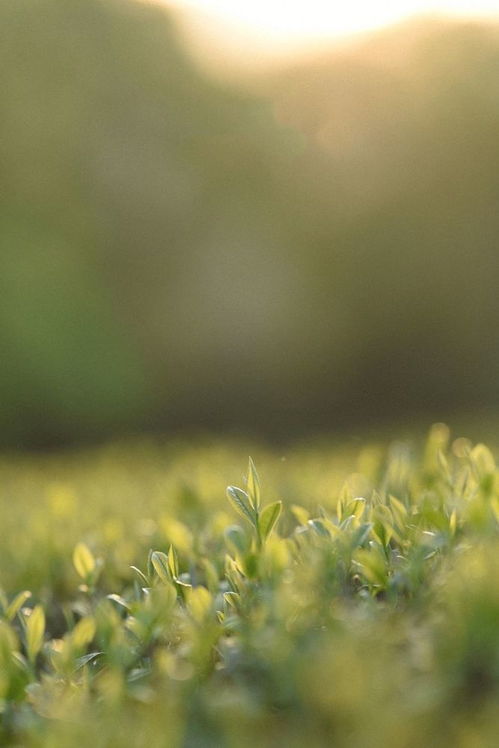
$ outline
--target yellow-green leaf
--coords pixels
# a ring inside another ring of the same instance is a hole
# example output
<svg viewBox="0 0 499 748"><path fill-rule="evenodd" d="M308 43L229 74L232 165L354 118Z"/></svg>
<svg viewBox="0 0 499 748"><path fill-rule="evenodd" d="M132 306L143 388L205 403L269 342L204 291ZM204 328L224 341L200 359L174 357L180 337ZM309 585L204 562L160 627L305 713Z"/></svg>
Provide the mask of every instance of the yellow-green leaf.
<svg viewBox="0 0 499 748"><path fill-rule="evenodd" d="M31 596L31 592L26 590L19 593L10 604L5 611L5 615L8 620L12 621L15 617L26 601Z"/></svg>
<svg viewBox="0 0 499 748"><path fill-rule="evenodd" d="M224 534L226 542L230 550L236 555L238 554L243 555L249 551L250 545L250 540L239 525L232 525L225 530Z"/></svg>
<svg viewBox="0 0 499 748"><path fill-rule="evenodd" d="M189 610L194 620L198 623L203 623L212 606L213 599L209 591L204 587L200 586L195 588L191 588L188 594L187 601Z"/></svg>
<svg viewBox="0 0 499 748"><path fill-rule="evenodd" d="M259 521L259 527L261 536L264 540L269 537L274 527L278 520L282 510L282 501L277 501L265 507L260 516Z"/></svg>
<svg viewBox="0 0 499 748"><path fill-rule="evenodd" d="M78 574L82 579L86 580L91 576L95 569L96 564L95 559L89 548L85 544L80 542L76 546L73 553L73 564Z"/></svg>
<svg viewBox="0 0 499 748"><path fill-rule="evenodd" d="M84 648L91 642L95 635L96 630L96 626L94 618L88 616L81 619L74 628L71 633L71 640L74 647L78 649Z"/></svg>
<svg viewBox="0 0 499 748"><path fill-rule="evenodd" d="M233 507L238 513L246 519L254 526L256 521L255 513L250 503L249 498L247 493L241 489L234 486L229 486L227 489L227 496Z"/></svg>
<svg viewBox="0 0 499 748"><path fill-rule="evenodd" d="M249 457L247 484L248 494L251 505L257 510L260 506L261 501L260 494L260 483L258 474L252 458Z"/></svg>
<svg viewBox="0 0 499 748"><path fill-rule="evenodd" d="M173 545L170 545L168 556L168 564L171 575L173 579L177 579L179 575L179 571L178 558L177 554Z"/></svg>
<svg viewBox="0 0 499 748"><path fill-rule="evenodd" d="M480 476L494 473L495 469L495 460L490 450L484 444L478 444L471 450L471 457L478 470Z"/></svg>
<svg viewBox="0 0 499 748"><path fill-rule="evenodd" d="M304 508L298 505L294 504L290 508L292 513L300 525L306 525L311 514Z"/></svg>
<svg viewBox="0 0 499 748"><path fill-rule="evenodd" d="M45 629L45 615L42 606L37 605L32 611L26 622L26 643L27 655L30 662L34 662L43 644Z"/></svg>
<svg viewBox="0 0 499 748"><path fill-rule="evenodd" d="M170 567L168 557L164 552L156 551L151 554L151 562L155 571L160 578L163 582L167 583L171 582L172 577L171 576Z"/></svg>

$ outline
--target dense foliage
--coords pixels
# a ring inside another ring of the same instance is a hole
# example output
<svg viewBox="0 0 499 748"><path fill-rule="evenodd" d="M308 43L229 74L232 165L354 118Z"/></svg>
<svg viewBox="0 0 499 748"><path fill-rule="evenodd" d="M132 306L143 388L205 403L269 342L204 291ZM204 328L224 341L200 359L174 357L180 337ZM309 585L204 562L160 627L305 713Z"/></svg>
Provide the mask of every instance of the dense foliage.
<svg viewBox="0 0 499 748"><path fill-rule="evenodd" d="M499 725L499 595L496 581L499 570L499 480L490 449L461 438L450 442L447 427L434 426L423 451L399 442L384 450L370 445L359 451L302 448L283 457L254 449L262 480L250 459L244 489L231 485L224 496L224 479L235 482L243 450L216 446L116 447L72 457L5 459L0 467L3 537L1 552L0 693L2 742L28 746L272 746L354 746L493 746Z"/></svg>

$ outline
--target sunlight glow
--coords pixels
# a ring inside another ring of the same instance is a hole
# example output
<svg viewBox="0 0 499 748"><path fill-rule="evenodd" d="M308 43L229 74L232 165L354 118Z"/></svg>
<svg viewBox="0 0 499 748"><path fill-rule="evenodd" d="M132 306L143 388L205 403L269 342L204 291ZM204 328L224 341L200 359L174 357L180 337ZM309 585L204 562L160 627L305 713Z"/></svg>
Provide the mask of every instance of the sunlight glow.
<svg viewBox="0 0 499 748"><path fill-rule="evenodd" d="M437 13L474 16L499 14L499 0L392 0L377 2L373 0L350 0L346 2L338 0L172 0L171 4L177 7L204 11L219 18L226 23L245 27L248 33L266 37L270 41L322 38L326 36L342 36L378 28L410 16L425 13Z"/></svg>

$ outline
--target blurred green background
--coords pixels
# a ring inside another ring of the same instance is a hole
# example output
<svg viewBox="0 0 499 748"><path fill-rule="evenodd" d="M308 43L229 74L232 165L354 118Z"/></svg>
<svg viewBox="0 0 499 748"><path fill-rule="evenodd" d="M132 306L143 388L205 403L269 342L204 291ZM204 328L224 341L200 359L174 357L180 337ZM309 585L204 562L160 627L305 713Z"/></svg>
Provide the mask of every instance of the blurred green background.
<svg viewBox="0 0 499 748"><path fill-rule="evenodd" d="M499 30L492 24L432 21L400 25L349 46L226 83L209 76L190 56L173 20L163 8L126 0L1 0L0 7L0 175L0 445L11 447L37 447L86 441L142 431L239 430L270 438L294 438L316 431L480 412L495 413L499 405L499 249Z"/></svg>

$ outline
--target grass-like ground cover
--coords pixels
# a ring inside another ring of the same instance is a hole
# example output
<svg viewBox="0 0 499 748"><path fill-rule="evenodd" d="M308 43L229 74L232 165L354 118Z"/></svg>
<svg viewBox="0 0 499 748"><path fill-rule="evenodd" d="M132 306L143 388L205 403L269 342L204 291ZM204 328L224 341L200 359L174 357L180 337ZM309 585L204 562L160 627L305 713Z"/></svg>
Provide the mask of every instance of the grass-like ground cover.
<svg viewBox="0 0 499 748"><path fill-rule="evenodd" d="M499 729L499 482L492 452L463 438L452 441L447 428L438 424L420 449L403 443L359 449L302 448L282 455L251 447L260 478L251 460L248 467L245 447L140 444L133 447L110 447L84 454L33 458L5 457L0 466L2 536L0 554L0 696L2 744L55 748L75 745L167 747L326 746L495 746Z"/></svg>

